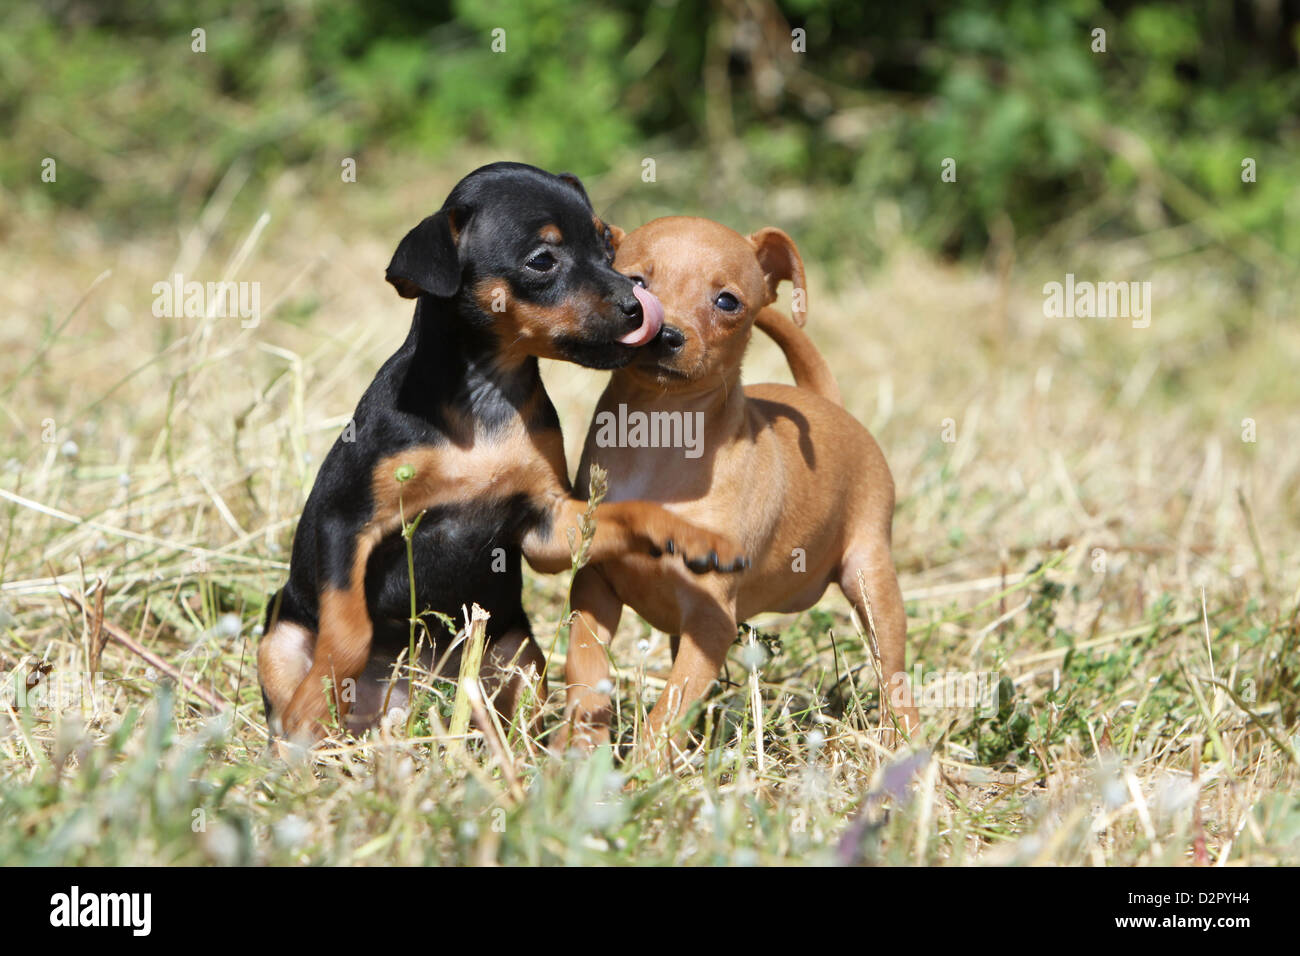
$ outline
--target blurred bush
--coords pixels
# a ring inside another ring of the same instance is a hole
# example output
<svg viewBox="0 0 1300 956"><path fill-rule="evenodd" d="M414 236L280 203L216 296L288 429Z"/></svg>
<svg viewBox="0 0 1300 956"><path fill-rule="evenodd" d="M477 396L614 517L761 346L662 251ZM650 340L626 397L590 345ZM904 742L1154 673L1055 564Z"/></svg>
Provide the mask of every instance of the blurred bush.
<svg viewBox="0 0 1300 956"><path fill-rule="evenodd" d="M866 257L878 252L862 222L882 200L896 204L908 233L949 254L979 253L995 233L1043 242L1061 221L1082 215L1087 231L1129 235L1197 219L1215 243L1251 242L1269 256L1300 257L1298 12L1294 5L1250 0L1197 3L999 0L874 5L855 0L662 0L646 5L628 2L349 0L141 0L101 3L56 0L11 11L0 39L1 202L68 204L89 211L109 230L135 231L192 212L236 160L258 173L378 151L406 151L451 163L467 145L588 176L650 156L685 155L692 175L669 190L683 204L733 189L757 206L784 190L811 198L781 206L770 218L813 233L811 252ZM58 190L39 189L40 162L46 155L58 160ZM941 162L953 157L961 189L940 186ZM206 54L191 52L191 30L206 30ZM1241 163L1256 160L1258 182L1243 184ZM1106 30L1106 53L1092 52L1096 28ZM791 49L795 28L805 31L806 53ZM491 49L496 28L505 29L505 53Z"/></svg>

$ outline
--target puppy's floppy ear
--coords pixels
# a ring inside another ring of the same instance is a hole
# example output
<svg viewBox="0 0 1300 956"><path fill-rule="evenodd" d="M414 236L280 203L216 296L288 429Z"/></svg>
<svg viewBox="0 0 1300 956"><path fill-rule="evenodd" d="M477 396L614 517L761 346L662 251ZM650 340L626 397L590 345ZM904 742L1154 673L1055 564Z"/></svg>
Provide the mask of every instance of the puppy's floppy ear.
<svg viewBox="0 0 1300 956"><path fill-rule="evenodd" d="M574 174L566 172L557 174L557 177L575 188L582 197L587 206L590 208L592 204L584 187L579 178Z"/></svg>
<svg viewBox="0 0 1300 956"><path fill-rule="evenodd" d="M457 244L464 217L464 211L456 208L444 208L421 222L407 233L398 246L386 271L386 278L404 298L416 298L423 292L444 298L454 295L460 289L461 271Z"/></svg>
<svg viewBox="0 0 1300 956"><path fill-rule="evenodd" d="M595 222L603 240L607 243L607 250L611 252L616 253L625 235L622 229L595 216Z"/></svg>
<svg viewBox="0 0 1300 956"><path fill-rule="evenodd" d="M798 326L803 326L807 319L807 295L804 269L801 257L793 240L782 230L772 227L765 227L750 235L749 240L755 248L755 255L768 282L769 303L775 299L777 287L782 280L792 281L794 289L792 297L792 318Z"/></svg>

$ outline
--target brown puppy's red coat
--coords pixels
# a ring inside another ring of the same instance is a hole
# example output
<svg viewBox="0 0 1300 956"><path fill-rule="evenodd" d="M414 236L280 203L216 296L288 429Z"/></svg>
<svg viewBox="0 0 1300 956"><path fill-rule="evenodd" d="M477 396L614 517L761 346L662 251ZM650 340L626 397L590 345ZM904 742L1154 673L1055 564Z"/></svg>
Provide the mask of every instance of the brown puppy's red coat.
<svg viewBox="0 0 1300 956"><path fill-rule="evenodd" d="M603 413L702 413L704 430L701 456L688 459L678 447L604 447L593 423L580 464L578 494L583 495L591 463L609 471L609 501L648 498L703 528L732 535L754 562L742 575L697 577L662 559L633 555L587 565L575 578L571 601L576 614L566 668L567 720L560 737L594 744L608 740L609 697L599 685L608 675L607 647L626 603L657 629L680 636L668 685L649 716L649 731L658 735L704 693L719 674L740 622L763 611L796 612L814 605L831 582L839 584L866 628L869 615L879 640L880 663L895 712L915 730L919 723L905 676L906 617L890 551L895 488L883 454L867 430L841 407L835 382L807 335L769 306L782 279L795 283L795 318L803 320L804 268L792 240L778 229L763 229L747 238L711 220L674 216L653 221L620 240L615 267L645 284L667 309L662 343L648 345L633 364L614 373L598 405L596 422ZM767 384L741 388L740 363L756 319L784 348L801 387Z"/></svg>

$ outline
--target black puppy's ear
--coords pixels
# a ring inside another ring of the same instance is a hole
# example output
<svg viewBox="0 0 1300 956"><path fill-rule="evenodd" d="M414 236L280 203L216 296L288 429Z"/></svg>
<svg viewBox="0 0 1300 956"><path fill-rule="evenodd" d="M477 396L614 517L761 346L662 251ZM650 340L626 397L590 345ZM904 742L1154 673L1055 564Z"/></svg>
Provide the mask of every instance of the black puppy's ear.
<svg viewBox="0 0 1300 956"><path fill-rule="evenodd" d="M558 174L558 178L573 186L579 193L588 207L592 206L591 202L585 189L579 178L574 174L565 172Z"/></svg>
<svg viewBox="0 0 1300 956"><path fill-rule="evenodd" d="M595 224L605 246L606 253L612 262L625 235L622 229L612 224L605 222L598 217L594 217Z"/></svg>
<svg viewBox="0 0 1300 956"><path fill-rule="evenodd" d="M443 209L424 220L408 232L399 244L386 271L386 278L404 298L416 298L423 292L444 298L454 295L459 289L461 281L461 270L457 246L463 215L458 209Z"/></svg>

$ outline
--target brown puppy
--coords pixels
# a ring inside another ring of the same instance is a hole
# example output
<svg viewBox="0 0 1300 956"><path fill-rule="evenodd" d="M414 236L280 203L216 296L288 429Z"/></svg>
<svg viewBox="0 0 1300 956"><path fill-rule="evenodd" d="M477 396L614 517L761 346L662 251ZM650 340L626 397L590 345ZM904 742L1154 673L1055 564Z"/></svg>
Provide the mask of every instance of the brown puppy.
<svg viewBox="0 0 1300 956"><path fill-rule="evenodd" d="M865 628L870 618L878 638L880 662L895 714L912 730L920 726L905 675L906 617L890 551L895 488L883 454L867 430L841 407L835 381L806 334L768 306L782 280L794 283L796 322L806 315L803 265L794 243L779 229L765 228L747 238L711 220L673 216L653 221L620 239L615 267L656 294L667 310L662 333L626 367L614 372L597 408L578 472L578 494L584 496L591 463L609 471L609 501L649 498L701 527L734 536L754 565L740 575L695 577L665 559L634 554L592 563L575 576L571 602L576 614L567 661L567 720L559 738L594 745L609 740L610 698L600 685L608 676L607 649L625 603L673 639L674 661L667 687L649 715L649 731L656 736L700 698L719 674L740 622L762 611L797 612L813 605L832 581L839 584ZM740 365L755 321L781 344L802 387L767 384L741 388Z"/></svg>

